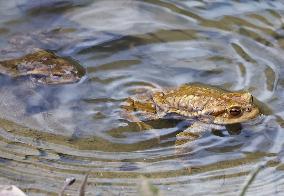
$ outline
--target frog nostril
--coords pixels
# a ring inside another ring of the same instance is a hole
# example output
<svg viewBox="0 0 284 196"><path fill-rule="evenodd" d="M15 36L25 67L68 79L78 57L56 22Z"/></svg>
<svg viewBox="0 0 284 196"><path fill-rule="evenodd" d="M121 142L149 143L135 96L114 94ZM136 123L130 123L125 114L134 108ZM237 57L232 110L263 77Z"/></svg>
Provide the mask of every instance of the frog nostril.
<svg viewBox="0 0 284 196"><path fill-rule="evenodd" d="M251 112L252 111L251 107L248 107L244 110L247 112Z"/></svg>

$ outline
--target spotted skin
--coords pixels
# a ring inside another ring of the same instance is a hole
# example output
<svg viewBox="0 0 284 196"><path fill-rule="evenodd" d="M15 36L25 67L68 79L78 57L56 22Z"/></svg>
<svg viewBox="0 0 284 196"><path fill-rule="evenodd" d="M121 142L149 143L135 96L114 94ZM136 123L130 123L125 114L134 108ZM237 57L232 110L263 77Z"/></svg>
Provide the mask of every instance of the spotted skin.
<svg viewBox="0 0 284 196"><path fill-rule="evenodd" d="M84 73L84 69L80 66L74 61L70 59L63 58L56 55L52 52L43 50L38 50L35 52L19 58L4 61L0 61L0 73L10 76L14 78L26 76L30 76L30 77L35 83L42 84L61 84L74 83L80 80Z"/></svg>
<svg viewBox="0 0 284 196"><path fill-rule="evenodd" d="M214 129L221 129L226 125L241 123L257 117L260 113L258 107L254 104L252 95L247 92L229 92L213 87L202 85L191 85L187 84L179 87L150 92L134 97L128 98L122 106L124 118L132 122L136 122L140 129L150 129L149 125L147 125L142 121L169 118L194 121L189 127L177 135L176 145L181 145L189 141L191 141L201 137L206 131Z"/></svg>

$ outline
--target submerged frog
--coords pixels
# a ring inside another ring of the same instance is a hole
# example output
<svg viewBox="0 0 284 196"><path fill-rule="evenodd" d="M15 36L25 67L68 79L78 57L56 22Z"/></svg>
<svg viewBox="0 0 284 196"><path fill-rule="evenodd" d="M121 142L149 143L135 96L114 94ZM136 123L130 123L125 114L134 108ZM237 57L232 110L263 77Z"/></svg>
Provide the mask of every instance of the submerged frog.
<svg viewBox="0 0 284 196"><path fill-rule="evenodd" d="M39 50L37 51L19 58L4 61L0 61L0 73L13 77L30 76L33 81L37 83L46 84L59 84L74 83L80 80L84 72L83 68L80 67L76 62L69 59L63 58L56 55L52 52L43 50Z"/></svg>
<svg viewBox="0 0 284 196"><path fill-rule="evenodd" d="M137 98L128 98L123 107L124 112L123 113L125 118L132 122L136 122L141 129L150 129L151 127L142 121L149 120L153 120L166 118L188 120L192 122L191 126L186 129L177 135L176 145L180 145L190 141L192 141L202 136L202 134L209 130L219 130L224 129L226 125L241 123L257 117L260 113L259 109L253 102L253 96L247 92L229 92L216 88L199 85L183 85L180 87L146 93L136 97Z"/></svg>

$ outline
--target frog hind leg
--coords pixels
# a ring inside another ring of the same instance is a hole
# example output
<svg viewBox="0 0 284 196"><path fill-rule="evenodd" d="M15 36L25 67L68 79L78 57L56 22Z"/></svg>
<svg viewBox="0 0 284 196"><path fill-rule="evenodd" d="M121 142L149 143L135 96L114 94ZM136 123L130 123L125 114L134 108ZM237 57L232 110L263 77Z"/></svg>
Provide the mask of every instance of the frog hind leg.
<svg viewBox="0 0 284 196"><path fill-rule="evenodd" d="M145 105L145 103L142 103L134 100L130 98L128 98L125 103L127 103L126 104L122 106L122 111L121 116L131 122L134 122L138 127L140 131L150 130L154 128L150 125L144 122L139 118L136 116L135 116L133 112L142 108L141 106ZM156 114L156 110L154 108L150 108L150 110L146 111L143 112L143 118L149 120L156 120L160 118L160 116ZM156 132L154 132L155 137L157 140L159 144L160 142L160 135ZM151 104L150 102L147 104Z"/></svg>
<svg viewBox="0 0 284 196"><path fill-rule="evenodd" d="M122 114L123 118L124 118L131 122L135 123L138 127L140 131L145 130L149 130L154 128L150 125L142 121L137 117L134 115L130 113L124 112L123 110Z"/></svg>
<svg viewBox="0 0 284 196"><path fill-rule="evenodd" d="M139 130L149 130L154 128L150 125L142 121L136 116L132 113L137 109L139 109L141 104L143 105L143 103L141 103L130 98L128 98L125 103L127 103L126 104L122 106L122 111L121 116L131 122L132 122L136 123L139 128ZM143 114L144 118L148 120L155 120L159 117L152 112L148 112L144 111Z"/></svg>
<svg viewBox="0 0 284 196"><path fill-rule="evenodd" d="M144 122L135 122L139 128L140 131L145 130L150 130L154 128L150 125Z"/></svg>

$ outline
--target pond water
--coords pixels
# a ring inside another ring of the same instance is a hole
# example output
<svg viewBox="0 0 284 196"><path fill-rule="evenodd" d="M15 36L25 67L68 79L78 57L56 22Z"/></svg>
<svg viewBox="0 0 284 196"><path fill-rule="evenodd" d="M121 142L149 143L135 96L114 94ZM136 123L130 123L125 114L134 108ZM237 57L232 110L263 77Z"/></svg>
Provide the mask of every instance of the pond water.
<svg viewBox="0 0 284 196"><path fill-rule="evenodd" d="M123 0L80 1L62 0L12 0L0 2L0 60L19 57L35 47L56 51L58 55L71 57L85 67L86 75L79 83L65 85L33 87L28 81L12 79L0 74L0 184L15 184L30 195L56 195L67 177L75 177L79 180L68 189L68 193L75 195L85 174L90 173L87 189L87 195L136 195L141 176L145 176L165 195L238 195L249 173L259 165L265 165L247 191L247 195L280 195L284 190L284 154L283 147L284 141L283 122L284 96L284 50L284 5L282 1L260 0L215 0L184 1L174 0L147 0L143 1ZM209 133L200 139L189 144L191 150L177 156L175 152L175 136L182 126L181 122L162 120L152 122L154 130L140 131L136 125L123 119L120 114L120 105L128 97L140 91L165 87L174 87L185 83L200 83L218 86L228 90L248 90L262 103L264 116L261 122L247 122L239 134L231 135L225 132L223 137Z"/></svg>

